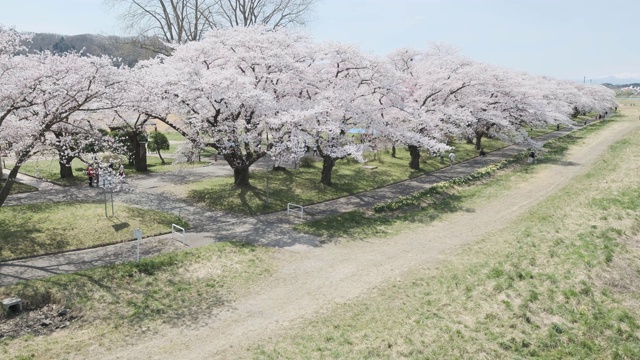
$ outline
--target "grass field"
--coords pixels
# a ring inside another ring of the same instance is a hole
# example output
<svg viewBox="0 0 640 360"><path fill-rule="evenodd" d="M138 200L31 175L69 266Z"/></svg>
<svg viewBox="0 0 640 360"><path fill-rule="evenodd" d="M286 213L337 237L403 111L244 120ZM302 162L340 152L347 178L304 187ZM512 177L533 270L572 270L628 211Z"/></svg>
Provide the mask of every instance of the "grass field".
<svg viewBox="0 0 640 360"><path fill-rule="evenodd" d="M105 218L103 203L46 203L40 204L3 207L0 213L0 261L16 258L71 250L115 243L133 238L132 231L137 228L141 229L145 236L169 232L172 223L186 225L182 220L173 215L155 211L131 207L120 204L115 205L116 217Z"/></svg>
<svg viewBox="0 0 640 360"><path fill-rule="evenodd" d="M263 359L330 358L413 358L417 359L464 358L508 359L527 358L560 359L610 358L615 359L635 359L640 358L640 268L640 184L637 177L640 161L640 133L636 132L610 148L609 152L586 173L506 227L467 247L435 269L418 271L372 295L307 322L283 338L266 343L253 349L253 357ZM498 175L496 179L457 192L462 206L506 192L514 185L528 178L527 174L516 171ZM542 167L528 167L528 172Z"/></svg>
<svg viewBox="0 0 640 360"><path fill-rule="evenodd" d="M149 334L164 323L194 326L203 314L210 314L230 302L238 295L273 271L272 250L231 243L218 243L206 247L162 255L149 259L142 259L139 264L130 263L105 267L16 284L12 286L0 288L0 297L19 296L29 308L38 308L51 303L62 305L81 317L67 329L50 336L37 336L27 335L16 339L0 338L0 358L15 359L63 359L80 350L115 342L126 343L138 335Z"/></svg>
<svg viewBox="0 0 640 360"><path fill-rule="evenodd" d="M338 161L333 171L333 184L330 188L320 184L322 161L315 162L312 167L302 167L298 170L282 172L269 171L269 188L270 206L265 206L266 186L266 170L251 170L251 188L233 188L233 178L216 178L196 183L191 186L188 198L215 209L253 215L286 209L287 203L307 205L359 193L425 174L429 172L448 166L448 160L442 163L435 157L424 156L420 171L411 170L408 166L410 156L405 149L397 148L397 158L391 157L389 150L381 150L374 160L373 154L366 155L369 161L365 164L379 167L373 170L364 169L363 164L347 159ZM463 161L478 156L473 144L459 143L455 145L456 161ZM504 147L504 143L489 139L483 139L483 147L489 152Z"/></svg>

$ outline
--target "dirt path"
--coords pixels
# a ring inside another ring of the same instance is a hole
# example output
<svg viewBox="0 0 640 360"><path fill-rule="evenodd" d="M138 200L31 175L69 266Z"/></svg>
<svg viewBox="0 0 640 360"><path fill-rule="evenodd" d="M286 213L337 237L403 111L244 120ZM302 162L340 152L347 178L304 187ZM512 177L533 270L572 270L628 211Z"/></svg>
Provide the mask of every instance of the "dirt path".
<svg viewBox="0 0 640 360"><path fill-rule="evenodd" d="M282 334L305 319L318 315L333 307L374 291L376 287L395 280L411 269L435 265L445 256L458 248L505 226L546 198L570 183L574 177L584 172L615 142L631 131L640 129L640 121L621 120L588 139L587 143L571 150L562 164L548 166L505 195L477 206L473 211L457 213L423 228L388 239L332 245L298 252L281 251L279 255L282 265L276 274L261 286L231 305L213 314L201 324L194 325L191 329L177 328L163 328L153 338L139 339L134 346L108 350L96 348L89 350L93 357L108 359L138 358L143 359L169 359L238 358L247 357L246 348L259 342Z"/></svg>

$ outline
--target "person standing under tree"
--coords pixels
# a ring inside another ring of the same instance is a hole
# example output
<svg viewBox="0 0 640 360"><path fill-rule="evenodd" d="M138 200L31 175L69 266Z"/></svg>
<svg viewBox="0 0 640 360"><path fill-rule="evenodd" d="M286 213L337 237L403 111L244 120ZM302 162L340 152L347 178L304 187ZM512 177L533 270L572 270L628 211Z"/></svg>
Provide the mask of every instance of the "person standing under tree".
<svg viewBox="0 0 640 360"><path fill-rule="evenodd" d="M452 166L455 162L455 160L456 156L454 152L451 152L449 155L450 162L450 166Z"/></svg>
<svg viewBox="0 0 640 360"><path fill-rule="evenodd" d="M91 165L89 165L86 172L89 180L89 186L92 187L93 187L94 171Z"/></svg>
<svg viewBox="0 0 640 360"><path fill-rule="evenodd" d="M535 163L536 162L535 158L536 158L535 152L533 151L532 150L529 154L528 161L529 164Z"/></svg>

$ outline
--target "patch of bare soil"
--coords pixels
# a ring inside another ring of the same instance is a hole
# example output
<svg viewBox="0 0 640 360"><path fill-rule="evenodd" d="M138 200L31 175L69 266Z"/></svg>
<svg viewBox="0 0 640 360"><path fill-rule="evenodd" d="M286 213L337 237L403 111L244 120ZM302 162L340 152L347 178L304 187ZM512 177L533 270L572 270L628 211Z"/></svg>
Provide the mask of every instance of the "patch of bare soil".
<svg viewBox="0 0 640 360"><path fill-rule="evenodd" d="M45 306L37 309L28 309L22 312L9 314L0 319L0 339L7 337L13 338L28 334L33 335L46 335L54 332L54 331L68 327L71 323L80 317L74 311L65 308L60 305L49 304Z"/></svg>

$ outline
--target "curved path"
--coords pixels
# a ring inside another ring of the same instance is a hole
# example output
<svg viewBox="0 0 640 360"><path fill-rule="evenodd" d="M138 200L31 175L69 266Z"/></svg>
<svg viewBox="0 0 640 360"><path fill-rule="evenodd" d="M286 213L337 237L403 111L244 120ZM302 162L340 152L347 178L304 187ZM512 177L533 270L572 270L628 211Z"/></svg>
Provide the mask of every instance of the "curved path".
<svg viewBox="0 0 640 360"><path fill-rule="evenodd" d="M588 170L614 143L633 131L640 130L640 121L619 121L590 137L584 144L573 147L567 154L565 162L544 166L528 180L506 193L465 212L456 213L420 229L382 240L378 239L310 249L304 252L277 252L281 265L277 272L260 286L234 303L211 314L199 324L193 324L189 329L164 327L158 333L122 347L107 349L96 347L87 350L94 356L104 359L138 358L143 359L212 359L249 358L246 348L259 342L285 333L294 326L335 306L371 292L378 286L396 279L408 271L436 265L440 259L460 247L506 226L540 202L569 184L576 177Z"/></svg>

